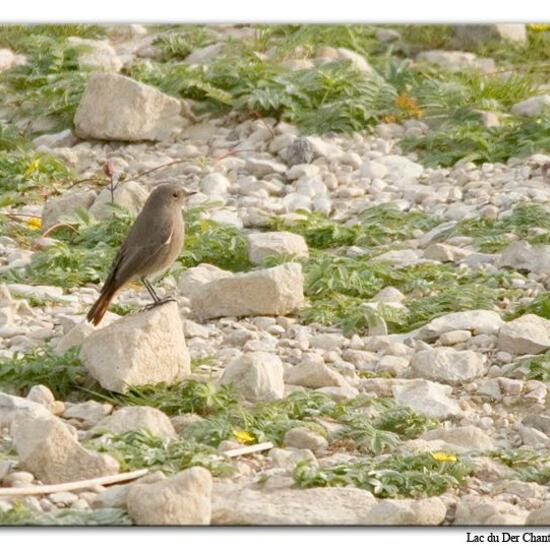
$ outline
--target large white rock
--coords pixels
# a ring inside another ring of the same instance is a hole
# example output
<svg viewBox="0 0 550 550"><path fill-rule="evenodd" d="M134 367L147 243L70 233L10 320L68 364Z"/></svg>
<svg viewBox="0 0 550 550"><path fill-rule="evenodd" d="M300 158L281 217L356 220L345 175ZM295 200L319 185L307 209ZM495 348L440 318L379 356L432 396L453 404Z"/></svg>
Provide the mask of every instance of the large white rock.
<svg viewBox="0 0 550 550"><path fill-rule="evenodd" d="M438 428L424 433L420 438L428 441L437 440L441 440L447 443L461 447L469 451L492 451L495 447L494 442L482 429L474 426L463 426L465 427L442 428Z"/></svg>
<svg viewBox="0 0 550 550"><path fill-rule="evenodd" d="M137 525L208 525L211 519L212 503L212 477L209 471L201 467L191 467L165 480L150 484L139 484L132 486L128 493L127 500L127 506L129 515Z"/></svg>
<svg viewBox="0 0 550 550"><path fill-rule="evenodd" d="M109 188L104 188L97 197L88 212L98 220L106 219L114 215L114 211L111 205L114 204L127 210L134 215L139 214L149 195L148 191L144 187L138 183L133 181L128 181L118 185L115 190L112 196Z"/></svg>
<svg viewBox="0 0 550 550"><path fill-rule="evenodd" d="M497 334L499 330L504 324L498 313L487 310L470 310L470 311L450 313L437 318L433 320L418 331L418 338L427 341L434 341L443 333L459 330L467 330L476 334Z"/></svg>
<svg viewBox="0 0 550 550"><path fill-rule="evenodd" d="M210 282L232 276L232 272L224 270L210 264L202 263L195 267L187 269L181 276L178 285L179 292L184 296L189 298L203 286Z"/></svg>
<svg viewBox="0 0 550 550"><path fill-rule="evenodd" d="M519 43L526 43L527 39L526 24L489 24L487 25L453 25L452 28L454 38L458 45L462 47L473 47L481 45L487 42L498 40L506 40Z"/></svg>
<svg viewBox="0 0 550 550"><path fill-rule="evenodd" d="M537 509L530 512L526 520L526 525L537 525L546 526L550 525L550 503L546 502L542 507Z"/></svg>
<svg viewBox="0 0 550 550"><path fill-rule="evenodd" d="M550 110L550 94L545 94L543 95L535 96L519 102L512 106L511 112L516 115L527 117L536 117L542 114L543 110Z"/></svg>
<svg viewBox="0 0 550 550"><path fill-rule="evenodd" d="M282 398L284 393L283 367L280 359L276 355L259 351L246 353L236 358L225 368L219 383L223 385L231 385L238 394L251 401L269 401Z"/></svg>
<svg viewBox="0 0 550 550"><path fill-rule="evenodd" d="M282 489L270 491L243 490L233 485L223 484L214 487L213 500L212 523L226 525L397 525L438 525L445 519L446 508L440 498L412 499L386 499L377 501L370 492L352 487L334 487L299 489Z"/></svg>
<svg viewBox="0 0 550 550"><path fill-rule="evenodd" d="M407 183L419 177L424 172L424 167L421 165L412 161L406 157L397 155L388 155L376 159L376 162L382 164L388 171L388 177L394 180L402 180Z"/></svg>
<svg viewBox="0 0 550 550"><path fill-rule="evenodd" d="M369 510L364 522L365 525L438 525L442 523L446 515L446 506L440 498L436 497L431 498L409 499L381 499Z"/></svg>
<svg viewBox="0 0 550 550"><path fill-rule="evenodd" d="M62 219L68 218L74 215L77 209L81 208L87 210L93 203L96 197L96 193L92 190L74 191L47 200L42 211L41 226L44 231L57 223Z"/></svg>
<svg viewBox="0 0 550 550"><path fill-rule="evenodd" d="M528 511L503 501L498 500L483 496L471 495L465 495L457 503L454 525L524 525L528 515Z"/></svg>
<svg viewBox="0 0 550 550"><path fill-rule="evenodd" d="M191 297L191 307L195 315L200 319L205 319L230 316L287 315L300 309L304 305L303 286L303 277L301 265L297 263L286 263L272 268L259 270L218 279L203 285L194 292Z"/></svg>
<svg viewBox="0 0 550 550"><path fill-rule="evenodd" d="M469 350L461 351L457 351L452 348L444 347L440 347L430 350L423 350L416 352L411 361L411 367L410 376L414 378L423 378L451 384L462 383L473 380L481 376L485 371L484 357L479 353Z"/></svg>
<svg viewBox="0 0 550 550"><path fill-rule="evenodd" d="M49 417L51 412L43 405L32 400L19 397L2 392L0 392L0 429L5 428L9 428L16 416L21 413L27 413L39 416Z"/></svg>
<svg viewBox="0 0 550 550"><path fill-rule="evenodd" d="M183 120L180 116L181 105L177 99L169 96L152 87L124 76L108 72L93 72L88 78L84 93L76 111L74 121L76 136L85 139L95 139L129 141L139 141L146 140L153 141L166 139L177 128L182 126Z"/></svg>
<svg viewBox="0 0 550 550"><path fill-rule="evenodd" d="M424 380L412 380L401 384L397 385L392 388L393 395L398 405L409 406L417 411L427 415L439 418L446 418L452 416L462 416L462 411L457 401L450 396L452 392L452 387L438 383Z"/></svg>
<svg viewBox="0 0 550 550"><path fill-rule="evenodd" d="M106 40L96 40L77 37L69 37L67 40L70 46L76 47L81 50L78 56L78 64L81 69L89 69L119 72L123 65L115 50Z"/></svg>
<svg viewBox="0 0 550 550"><path fill-rule="evenodd" d="M231 525L352 525L363 524L368 512L377 500L367 491L355 488L336 487L301 489L286 489L274 491L258 491L240 488L233 485L214 486L212 517L212 524Z"/></svg>
<svg viewBox="0 0 550 550"><path fill-rule="evenodd" d="M313 354L309 354L301 363L286 370L285 375L285 383L292 385L297 385L316 389L324 387L341 386L348 386L342 375L326 366L321 356Z"/></svg>
<svg viewBox="0 0 550 550"><path fill-rule="evenodd" d="M247 236L249 247L249 258L250 262L256 265L262 264L265 259L271 256L275 256L286 255L298 257L307 257L309 253L307 245L304 238L300 235L294 233L281 231L277 232L252 233Z"/></svg>
<svg viewBox="0 0 550 550"><path fill-rule="evenodd" d="M119 468L118 462L111 456L87 450L76 439L75 432L71 431L62 421L52 415L46 416L37 416L27 413L23 413L16 416L11 427L11 432L16 450L20 460L21 467L34 474L36 478L45 483L59 483L87 479L115 474Z"/></svg>
<svg viewBox="0 0 550 550"><path fill-rule="evenodd" d="M537 354L550 348L550 321L533 314L526 314L505 324L499 331L498 340L498 346L500 350L519 355L528 354Z"/></svg>
<svg viewBox="0 0 550 550"><path fill-rule="evenodd" d="M363 73L367 74L371 74L375 72L373 68L369 64L366 60L365 57L354 51L342 47L337 49L338 55L340 59L348 60L351 61L353 68Z"/></svg>
<svg viewBox="0 0 550 550"><path fill-rule="evenodd" d="M498 267L511 267L515 269L528 271L538 273L545 273L550 270L550 245L532 245L525 241L514 241L503 250L497 263Z"/></svg>
<svg viewBox="0 0 550 550"><path fill-rule="evenodd" d="M157 307L126 316L112 323L107 327L95 331L85 339L81 349L81 359L90 373L105 389L123 393L130 386L138 386L163 382L170 384L182 379L190 373L190 361L177 304L173 301Z"/></svg>
<svg viewBox="0 0 550 550"><path fill-rule="evenodd" d="M147 430L153 435L161 437L175 437L176 433L169 417L161 411L152 407L146 406L129 406L119 409L99 422L93 429L94 431L99 430L114 434L122 434L130 431Z"/></svg>

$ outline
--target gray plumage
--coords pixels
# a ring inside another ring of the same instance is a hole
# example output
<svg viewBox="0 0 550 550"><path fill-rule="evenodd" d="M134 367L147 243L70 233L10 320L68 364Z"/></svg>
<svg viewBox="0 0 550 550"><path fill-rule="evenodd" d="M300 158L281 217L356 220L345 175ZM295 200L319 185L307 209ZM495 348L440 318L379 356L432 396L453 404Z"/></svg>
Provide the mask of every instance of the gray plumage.
<svg viewBox="0 0 550 550"><path fill-rule="evenodd" d="M159 300L147 279L158 277L167 271L180 254L184 239L184 226L181 209L185 198L188 194L182 186L175 184L164 184L156 187L151 193L114 259L110 271L100 292L100 296L88 313L87 319L96 326L101 320L110 302L117 291L134 278L141 278L156 303Z"/></svg>

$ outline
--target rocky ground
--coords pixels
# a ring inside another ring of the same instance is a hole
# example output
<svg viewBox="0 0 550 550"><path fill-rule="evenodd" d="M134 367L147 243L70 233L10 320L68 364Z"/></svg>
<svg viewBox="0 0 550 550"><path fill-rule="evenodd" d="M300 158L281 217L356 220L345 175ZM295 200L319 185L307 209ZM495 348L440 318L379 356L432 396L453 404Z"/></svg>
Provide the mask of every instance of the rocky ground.
<svg viewBox="0 0 550 550"><path fill-rule="evenodd" d="M237 100L223 114L200 109L212 99L229 101L221 78L177 86L177 71L212 64L224 50L253 39L262 64L279 52L252 27L215 27L206 46L199 28L175 38L180 30L134 26L111 28L105 37L64 37L63 48L85 45L56 77L85 79L72 107L34 117L14 84L30 64L39 72L35 50L0 49L5 105L2 128L0 278L0 523L205 524L342 524L382 525L547 524L550 520L550 416L547 393L550 376L550 209L547 73L503 93L515 77L494 50L469 51L470 42L526 42L525 26L483 33L454 30L454 49L419 47L408 30L382 28L369 30L372 58L335 43L301 44L293 33L277 66L294 75L336 62L366 84L381 75L400 92L380 114L338 131L352 97L298 116L276 109L261 93L275 77L258 79L245 107ZM176 181L196 192L185 207L186 241L180 261L156 287L177 300L149 311L147 291L137 284L121 292L98 329L84 321L123 235L155 184ZM397 45L409 79L424 70L422 86L457 73L469 85L445 107L457 109L462 131L474 131L497 144L429 141L457 131L458 121L443 127L414 82L406 95L378 65L381 49ZM129 483L32 494L32 488L112 475L142 468L150 472ZM485 78L502 94L473 105L474 81ZM270 441L274 448L230 458L225 451ZM306 131L304 120L321 115L320 132ZM29 488L27 496L1 496L6 488ZM172 80L151 65L135 67L138 60L164 65ZM164 56L180 52L184 62Z"/></svg>

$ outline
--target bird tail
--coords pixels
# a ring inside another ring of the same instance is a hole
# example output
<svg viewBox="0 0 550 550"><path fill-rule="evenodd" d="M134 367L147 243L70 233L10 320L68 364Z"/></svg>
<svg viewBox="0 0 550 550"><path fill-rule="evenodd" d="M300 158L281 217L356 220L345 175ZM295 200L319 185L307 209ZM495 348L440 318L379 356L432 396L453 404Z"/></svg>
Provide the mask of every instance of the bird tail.
<svg viewBox="0 0 550 550"><path fill-rule="evenodd" d="M97 326L103 318L108 307L116 291L116 289L108 288L103 290L99 298L93 305L87 315L87 320L93 324L91 325Z"/></svg>

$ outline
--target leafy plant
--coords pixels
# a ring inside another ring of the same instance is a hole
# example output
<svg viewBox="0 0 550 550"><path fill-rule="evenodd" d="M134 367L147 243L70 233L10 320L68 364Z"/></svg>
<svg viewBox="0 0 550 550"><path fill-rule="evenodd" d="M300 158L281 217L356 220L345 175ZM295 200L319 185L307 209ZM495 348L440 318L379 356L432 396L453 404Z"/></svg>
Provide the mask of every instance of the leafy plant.
<svg viewBox="0 0 550 550"><path fill-rule="evenodd" d="M131 521L127 515L123 510L116 508L104 508L96 510L86 511L73 510L69 509L52 513L38 514L32 512L22 504L16 503L9 511L0 511L0 525L10 526L31 525L80 525L84 526L95 525L130 525Z"/></svg>
<svg viewBox="0 0 550 550"><path fill-rule="evenodd" d="M216 475L222 475L231 473L233 468L228 459L211 447L183 438L166 438L155 436L144 430L140 430L117 435L105 434L88 442L88 447L100 452L107 452L119 461L122 471L128 471L141 468L149 468L155 470L160 470L168 474L173 474L192 466L201 466L206 468Z"/></svg>
<svg viewBox="0 0 550 550"><path fill-rule="evenodd" d="M129 388L125 394L115 394L103 392L97 396L116 405L148 406L158 409L171 416L180 414L191 413L202 415L214 414L222 411L236 404L236 400L228 386L216 388L213 383L190 380L172 385L160 384Z"/></svg>
<svg viewBox="0 0 550 550"><path fill-rule="evenodd" d="M550 458L547 453L541 453L533 449L527 448L519 448L515 449L510 449L493 451L490 456L499 460L516 471L519 478L524 481L542 484L548 484L550 481Z"/></svg>
<svg viewBox="0 0 550 550"><path fill-rule="evenodd" d="M380 498L419 498L440 495L449 488L460 486L473 469L468 464L458 459L454 461L441 461L429 453L411 456L397 455L382 459L370 459L323 468L313 466L308 462L298 463L294 471L294 482L301 487L353 486L367 490Z"/></svg>
<svg viewBox="0 0 550 550"><path fill-rule="evenodd" d="M22 354L16 354L12 359L0 359L0 388L4 391L20 393L26 393L32 386L40 384L46 385L58 399L65 399L74 391L80 389L85 385L88 375L87 371L78 358L78 348L72 348L63 355L57 355L49 347L36 349Z"/></svg>
<svg viewBox="0 0 550 550"><path fill-rule="evenodd" d="M182 60L195 50L206 46L213 42L214 38L207 27L196 25L186 25L179 27L177 31L171 31L160 35L153 43L161 52L162 61L177 60Z"/></svg>

